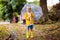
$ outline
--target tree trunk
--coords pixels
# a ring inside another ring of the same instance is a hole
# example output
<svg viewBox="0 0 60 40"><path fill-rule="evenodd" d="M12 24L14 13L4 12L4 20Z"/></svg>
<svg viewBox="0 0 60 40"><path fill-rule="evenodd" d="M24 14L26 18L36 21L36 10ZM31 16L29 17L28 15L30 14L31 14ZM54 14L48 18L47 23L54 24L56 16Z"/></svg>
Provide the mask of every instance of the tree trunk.
<svg viewBox="0 0 60 40"><path fill-rule="evenodd" d="M45 18L46 22L48 19L48 14L47 16L48 11L47 6L47 0L40 0L40 5L42 8L43 14Z"/></svg>

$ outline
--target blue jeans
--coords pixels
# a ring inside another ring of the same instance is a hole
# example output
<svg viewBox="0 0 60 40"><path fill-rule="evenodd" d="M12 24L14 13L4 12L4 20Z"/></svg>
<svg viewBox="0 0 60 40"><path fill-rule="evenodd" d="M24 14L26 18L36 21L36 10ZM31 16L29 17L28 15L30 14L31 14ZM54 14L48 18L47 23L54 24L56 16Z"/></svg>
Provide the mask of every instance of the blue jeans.
<svg viewBox="0 0 60 40"><path fill-rule="evenodd" d="M33 25L31 25L27 26L28 31L30 28L32 30L33 29Z"/></svg>

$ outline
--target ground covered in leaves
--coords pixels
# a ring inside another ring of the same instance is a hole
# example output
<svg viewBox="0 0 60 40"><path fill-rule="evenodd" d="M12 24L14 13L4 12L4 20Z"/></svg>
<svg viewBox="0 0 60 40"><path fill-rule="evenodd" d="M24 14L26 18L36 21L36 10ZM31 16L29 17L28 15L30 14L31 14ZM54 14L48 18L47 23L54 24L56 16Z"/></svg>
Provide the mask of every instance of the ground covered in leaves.
<svg viewBox="0 0 60 40"><path fill-rule="evenodd" d="M0 25L0 40L6 40L11 34L11 38L15 39L13 40L60 40L60 23L51 24L39 25L34 25L34 38L32 39L31 38L27 39L25 35L26 31L26 29L25 25L16 23L12 24L8 24Z"/></svg>

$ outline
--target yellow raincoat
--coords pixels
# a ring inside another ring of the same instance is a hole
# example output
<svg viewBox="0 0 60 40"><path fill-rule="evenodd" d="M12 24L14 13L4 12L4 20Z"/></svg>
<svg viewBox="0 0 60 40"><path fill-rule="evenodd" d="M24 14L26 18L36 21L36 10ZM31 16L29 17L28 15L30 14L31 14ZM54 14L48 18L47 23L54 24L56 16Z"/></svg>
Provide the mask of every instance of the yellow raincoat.
<svg viewBox="0 0 60 40"><path fill-rule="evenodd" d="M26 25L34 24L34 13L31 12L28 16L28 13L26 11L24 15L26 21ZM30 17L31 18L28 17L29 15Z"/></svg>

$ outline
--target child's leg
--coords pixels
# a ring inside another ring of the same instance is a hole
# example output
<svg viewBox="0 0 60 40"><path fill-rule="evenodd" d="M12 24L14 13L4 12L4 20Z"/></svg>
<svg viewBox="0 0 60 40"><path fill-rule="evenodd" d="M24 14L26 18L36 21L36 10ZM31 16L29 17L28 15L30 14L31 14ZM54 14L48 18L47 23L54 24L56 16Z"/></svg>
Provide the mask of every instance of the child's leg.
<svg viewBox="0 0 60 40"><path fill-rule="evenodd" d="M30 31L31 36L29 37L33 38L34 35L33 30L33 25L31 25L30 30Z"/></svg>
<svg viewBox="0 0 60 40"><path fill-rule="evenodd" d="M26 37L29 38L30 32L29 31L29 27L28 25L26 33Z"/></svg>

